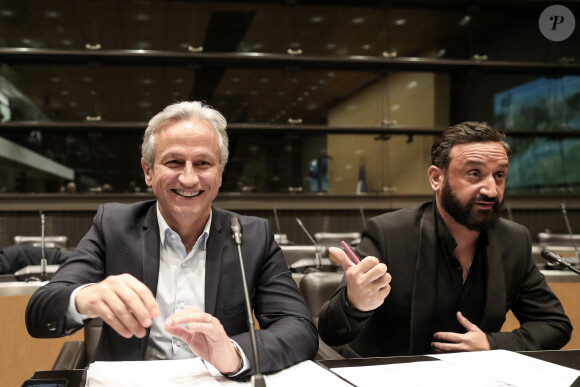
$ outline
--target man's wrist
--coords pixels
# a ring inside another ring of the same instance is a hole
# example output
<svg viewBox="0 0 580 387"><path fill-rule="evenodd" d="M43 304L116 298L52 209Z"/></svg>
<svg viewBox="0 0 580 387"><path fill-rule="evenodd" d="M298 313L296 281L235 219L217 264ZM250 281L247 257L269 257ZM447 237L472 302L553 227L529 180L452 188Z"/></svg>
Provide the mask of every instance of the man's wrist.
<svg viewBox="0 0 580 387"><path fill-rule="evenodd" d="M225 376L230 377L234 376L240 372L243 368L244 363L243 358L243 356L238 346L232 342L233 345L237 355L238 355L239 361L238 365L235 371L226 373L224 373Z"/></svg>

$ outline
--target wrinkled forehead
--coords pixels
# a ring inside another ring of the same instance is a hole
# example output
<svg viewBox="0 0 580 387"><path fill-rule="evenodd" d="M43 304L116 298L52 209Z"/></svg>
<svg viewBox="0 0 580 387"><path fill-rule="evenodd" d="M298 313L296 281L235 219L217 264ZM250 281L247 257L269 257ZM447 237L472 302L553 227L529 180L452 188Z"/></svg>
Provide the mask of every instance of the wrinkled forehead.
<svg viewBox="0 0 580 387"><path fill-rule="evenodd" d="M475 142L477 143L458 144L453 147L450 152L450 165L453 163L461 165L466 164L489 164L507 168L509 162L507 154L501 143L497 142Z"/></svg>

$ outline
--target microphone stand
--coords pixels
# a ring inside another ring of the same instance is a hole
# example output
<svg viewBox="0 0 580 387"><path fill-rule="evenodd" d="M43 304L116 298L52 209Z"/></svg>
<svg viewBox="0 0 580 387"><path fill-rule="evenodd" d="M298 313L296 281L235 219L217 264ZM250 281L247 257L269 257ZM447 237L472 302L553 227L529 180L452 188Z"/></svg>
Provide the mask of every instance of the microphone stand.
<svg viewBox="0 0 580 387"><path fill-rule="evenodd" d="M244 293L246 306L247 320L251 341L252 350L256 373L251 378L252 386L257 387L266 387L266 384L264 376L260 370L260 366L258 352L255 330L249 295L246 278L241 246L242 244L242 229L238 217L231 217L231 226L232 236L237 247Z"/></svg>
<svg viewBox="0 0 580 387"><path fill-rule="evenodd" d="M319 247L316 241L315 240L307 230L299 218L295 218L298 224L313 244L315 248L316 269L321 271L322 265L322 258Z"/></svg>
<svg viewBox="0 0 580 387"><path fill-rule="evenodd" d="M546 249L542 250L541 255L543 258L550 262L559 264L567 268L575 273L580 275L580 269L577 268L572 265L561 257L561 256L554 252L546 248Z"/></svg>
<svg viewBox="0 0 580 387"><path fill-rule="evenodd" d="M48 280L47 269L47 260L45 256L45 216L41 209L40 211L41 219L41 250L40 273L40 281L44 281Z"/></svg>
<svg viewBox="0 0 580 387"><path fill-rule="evenodd" d="M580 258L580 256L578 252L578 248L574 242L574 238L570 224L567 214L566 207L564 203L562 201L561 206L561 208L567 228L570 237L570 241L573 247L574 247L575 253L577 258Z"/></svg>

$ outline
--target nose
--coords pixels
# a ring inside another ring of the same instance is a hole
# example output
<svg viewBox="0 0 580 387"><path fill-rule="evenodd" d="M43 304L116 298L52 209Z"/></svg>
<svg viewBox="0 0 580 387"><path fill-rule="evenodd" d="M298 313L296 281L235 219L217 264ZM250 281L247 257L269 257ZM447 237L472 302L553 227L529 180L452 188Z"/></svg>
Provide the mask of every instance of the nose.
<svg viewBox="0 0 580 387"><path fill-rule="evenodd" d="M499 188L495 179L493 175L489 175L487 178L482 181L482 185L480 189L480 194L488 196L486 197L494 198L498 196L499 194Z"/></svg>
<svg viewBox="0 0 580 387"><path fill-rule="evenodd" d="M192 164L188 162L184 166L179 176L179 182L182 186L187 187L191 187L198 183L199 179L198 175L195 169Z"/></svg>

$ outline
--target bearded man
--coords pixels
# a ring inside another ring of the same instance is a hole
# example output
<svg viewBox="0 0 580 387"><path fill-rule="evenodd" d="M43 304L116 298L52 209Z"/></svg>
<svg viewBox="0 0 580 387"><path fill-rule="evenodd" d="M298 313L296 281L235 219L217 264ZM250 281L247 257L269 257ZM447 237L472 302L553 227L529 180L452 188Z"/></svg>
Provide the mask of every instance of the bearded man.
<svg viewBox="0 0 580 387"><path fill-rule="evenodd" d="M503 134L484 123L467 122L447 128L432 148L428 177L436 199L417 207L384 214L369 220L357 250L362 259L358 265L354 264L341 249L331 248L331 253L339 259L345 273L343 283L321 310L318 332L327 344L341 347L339 352L348 357L372 357L499 349L518 351L559 349L570 340L572 326L560 303L531 259L531 239L527 228L499 217L503 202L510 149ZM511 332L500 332L508 310L513 312L521 326Z"/></svg>

